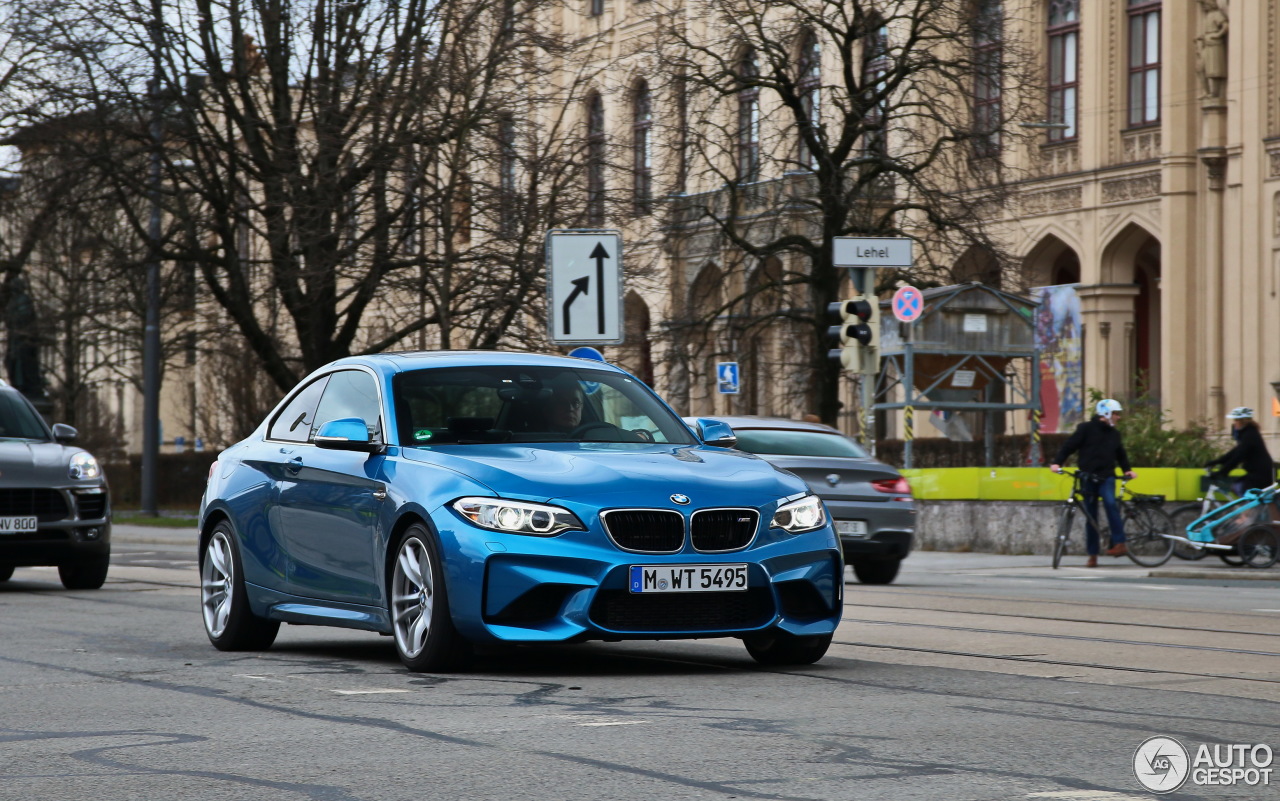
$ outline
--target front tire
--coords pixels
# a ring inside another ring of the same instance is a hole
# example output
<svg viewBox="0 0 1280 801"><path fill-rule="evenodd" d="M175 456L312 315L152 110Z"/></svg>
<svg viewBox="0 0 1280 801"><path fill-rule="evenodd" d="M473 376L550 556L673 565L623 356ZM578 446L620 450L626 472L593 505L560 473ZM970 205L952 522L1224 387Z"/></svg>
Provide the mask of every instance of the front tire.
<svg viewBox="0 0 1280 801"><path fill-rule="evenodd" d="M1272 527L1268 523L1254 526L1243 532L1237 542L1237 550L1244 564L1252 568L1268 568L1275 564L1280 556L1280 540Z"/></svg>
<svg viewBox="0 0 1280 801"><path fill-rule="evenodd" d="M799 636L780 631L774 631L769 633L744 638L744 644L749 654L757 663L770 666L805 665L812 664L821 659L829 648L833 635Z"/></svg>
<svg viewBox="0 0 1280 801"><path fill-rule="evenodd" d="M244 584L242 565L232 529L224 520L217 525L200 553L201 589L202 614L207 635L214 647L223 651L255 651L268 649L278 634L279 622L258 617L251 612Z"/></svg>
<svg viewBox="0 0 1280 801"><path fill-rule="evenodd" d="M444 564L436 538L423 526L415 523L405 531L396 547L390 587L390 612L396 649L403 664L413 672L456 670L465 665L470 656L469 643L456 631L450 612L444 576Z"/></svg>
<svg viewBox="0 0 1280 801"><path fill-rule="evenodd" d="M0 582L8 581L13 576L15 569L14 565L4 564L0 564Z"/></svg>
<svg viewBox="0 0 1280 801"><path fill-rule="evenodd" d="M90 559L59 565L58 571L61 582L67 590L95 590L101 588L105 582L109 568L110 556L109 552Z"/></svg>
<svg viewBox="0 0 1280 801"><path fill-rule="evenodd" d="M889 584L893 582L899 571L902 559L880 560L874 560L858 559L850 562L854 572L859 581L864 584L879 585Z"/></svg>

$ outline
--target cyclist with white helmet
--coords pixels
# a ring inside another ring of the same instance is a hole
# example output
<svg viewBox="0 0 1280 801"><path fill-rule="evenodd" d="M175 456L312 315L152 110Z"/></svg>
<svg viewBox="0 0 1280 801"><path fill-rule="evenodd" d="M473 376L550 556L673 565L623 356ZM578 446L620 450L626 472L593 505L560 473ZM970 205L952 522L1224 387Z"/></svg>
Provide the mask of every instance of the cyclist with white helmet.
<svg viewBox="0 0 1280 801"><path fill-rule="evenodd" d="M1237 407L1225 416L1232 421L1232 436L1236 444L1230 451L1206 464L1207 468L1217 468L1218 474L1224 476L1239 465L1247 472L1242 481L1236 481L1234 487L1238 495L1248 489L1260 489L1270 486L1275 480L1275 468L1258 425L1254 420L1254 411L1248 407Z"/></svg>
<svg viewBox="0 0 1280 801"><path fill-rule="evenodd" d="M1115 472L1118 465L1127 479L1135 477L1124 448L1122 437L1116 425L1123 408L1115 399L1103 399L1096 404L1094 416L1087 422L1081 423L1059 450L1050 467L1053 472L1060 473L1064 462L1077 452L1083 480L1082 488L1084 504L1090 513L1086 518L1086 548L1089 555L1087 566L1096 567L1100 548L1098 532L1091 519L1097 519L1097 501L1101 497L1110 528L1110 546L1104 553L1113 556L1124 556L1127 552L1123 523L1115 491Z"/></svg>

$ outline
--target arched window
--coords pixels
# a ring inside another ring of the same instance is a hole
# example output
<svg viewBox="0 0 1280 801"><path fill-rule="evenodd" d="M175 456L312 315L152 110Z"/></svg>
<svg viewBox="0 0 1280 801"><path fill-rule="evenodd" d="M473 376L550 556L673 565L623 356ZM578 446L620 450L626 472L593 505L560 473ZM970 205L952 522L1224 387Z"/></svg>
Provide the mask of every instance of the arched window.
<svg viewBox="0 0 1280 801"><path fill-rule="evenodd" d="M605 182L606 140L603 101L599 94L594 92L587 98L587 221L589 225L603 225L605 218Z"/></svg>
<svg viewBox="0 0 1280 801"><path fill-rule="evenodd" d="M998 155L1001 150L1003 58L1003 33L1004 13L1002 0L977 0L974 12L974 94L973 98L974 154L979 157L992 157Z"/></svg>
<svg viewBox="0 0 1280 801"><path fill-rule="evenodd" d="M1049 0L1047 27L1049 49L1048 92L1049 122L1061 126L1049 129L1049 141L1075 140L1078 134L1079 49L1080 21L1079 0Z"/></svg>
<svg viewBox="0 0 1280 801"><path fill-rule="evenodd" d="M747 183L759 180L760 138L760 114L759 89L755 82L758 75L758 70L754 51L748 49L739 61L738 74L741 87L738 93L738 163L739 179Z"/></svg>
<svg viewBox="0 0 1280 801"><path fill-rule="evenodd" d="M821 118L821 54L819 40L812 31L805 31L801 38L797 66L797 88L804 116L815 138L819 137ZM798 160L801 166L813 169L817 166L816 159L808 144L802 131L799 136L798 149Z"/></svg>
<svg viewBox="0 0 1280 801"><path fill-rule="evenodd" d="M652 190L652 144L651 139L652 117L652 105L651 96L647 83L642 80L636 85L632 99L632 142L633 196L634 212L639 215L647 214L651 210Z"/></svg>

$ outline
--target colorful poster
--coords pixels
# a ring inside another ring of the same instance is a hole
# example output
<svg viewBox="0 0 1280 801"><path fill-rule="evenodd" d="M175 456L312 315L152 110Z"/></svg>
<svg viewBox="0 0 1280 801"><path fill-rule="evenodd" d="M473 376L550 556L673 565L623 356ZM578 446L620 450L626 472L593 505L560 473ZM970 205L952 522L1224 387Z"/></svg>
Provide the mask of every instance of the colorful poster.
<svg viewBox="0 0 1280 801"><path fill-rule="evenodd" d="M1081 306L1075 284L1034 288L1033 295L1041 304L1038 313L1036 329L1037 344L1041 352L1040 372L1041 376L1042 433L1068 432L1084 419L1084 386L1082 324Z"/></svg>

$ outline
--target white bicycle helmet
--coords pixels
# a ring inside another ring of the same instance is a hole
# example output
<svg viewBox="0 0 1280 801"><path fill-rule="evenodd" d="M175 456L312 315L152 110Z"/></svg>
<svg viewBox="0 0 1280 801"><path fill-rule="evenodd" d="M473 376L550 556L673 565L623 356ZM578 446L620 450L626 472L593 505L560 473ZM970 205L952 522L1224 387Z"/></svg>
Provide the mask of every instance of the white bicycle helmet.
<svg viewBox="0 0 1280 801"><path fill-rule="evenodd" d="M1229 412L1226 416L1226 419L1231 420L1252 419L1254 416L1254 412L1252 408L1248 407L1236 407Z"/></svg>
<svg viewBox="0 0 1280 801"><path fill-rule="evenodd" d="M1114 412L1118 412L1123 410L1121 404L1117 401L1113 399L1103 399L1096 404L1095 411L1096 415L1109 418Z"/></svg>

